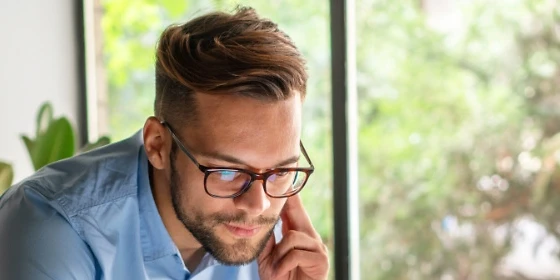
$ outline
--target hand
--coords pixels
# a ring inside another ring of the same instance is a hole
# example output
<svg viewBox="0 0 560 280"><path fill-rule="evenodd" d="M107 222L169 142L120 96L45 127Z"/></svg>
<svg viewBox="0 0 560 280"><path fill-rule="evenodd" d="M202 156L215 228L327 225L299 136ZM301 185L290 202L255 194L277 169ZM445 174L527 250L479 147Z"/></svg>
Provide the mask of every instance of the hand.
<svg viewBox="0 0 560 280"><path fill-rule="evenodd" d="M301 280L305 279L322 280L327 278L329 268L328 251L326 245L323 244L319 235L314 229L310 219L305 210L298 194L288 198L286 203L280 215L283 223L282 228L283 239L277 244L273 233L263 251L259 256L257 261L260 278L264 280Z"/></svg>

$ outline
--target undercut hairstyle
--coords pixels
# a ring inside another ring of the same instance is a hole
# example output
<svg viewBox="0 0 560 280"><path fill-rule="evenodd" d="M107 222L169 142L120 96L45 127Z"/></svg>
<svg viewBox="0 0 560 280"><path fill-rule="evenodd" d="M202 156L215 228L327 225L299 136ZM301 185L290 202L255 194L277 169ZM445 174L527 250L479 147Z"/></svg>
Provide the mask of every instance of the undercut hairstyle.
<svg viewBox="0 0 560 280"><path fill-rule="evenodd" d="M284 100L294 95L295 90L304 98L306 92L307 74L303 57L287 34L279 30L276 23L258 16L254 9L245 7L238 7L233 14L215 12L198 17L184 24L170 26L162 33L157 47L156 62L156 96L154 106L155 115L159 118L177 125L183 125L188 121L196 120L196 107L194 93L211 94L237 94L265 101L273 101Z"/></svg>

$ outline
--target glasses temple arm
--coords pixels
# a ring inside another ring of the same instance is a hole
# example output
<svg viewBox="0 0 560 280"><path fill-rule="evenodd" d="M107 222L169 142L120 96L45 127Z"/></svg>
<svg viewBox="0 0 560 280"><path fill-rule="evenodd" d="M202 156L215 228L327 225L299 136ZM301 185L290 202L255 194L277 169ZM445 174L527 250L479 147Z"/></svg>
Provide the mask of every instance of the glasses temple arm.
<svg viewBox="0 0 560 280"><path fill-rule="evenodd" d="M302 152L304 156L310 165L313 170L314 168L314 166L308 155L304 146L301 140L300 142L300 146L302 150Z"/></svg>

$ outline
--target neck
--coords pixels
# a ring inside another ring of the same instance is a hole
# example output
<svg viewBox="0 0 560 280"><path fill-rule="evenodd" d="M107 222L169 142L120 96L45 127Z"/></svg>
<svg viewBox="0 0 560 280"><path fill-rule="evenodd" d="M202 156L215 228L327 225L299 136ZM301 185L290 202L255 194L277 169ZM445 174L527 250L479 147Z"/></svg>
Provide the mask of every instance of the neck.
<svg viewBox="0 0 560 280"><path fill-rule="evenodd" d="M177 217L172 202L172 196L170 188L170 183L167 176L165 176L164 171L153 169L151 165L149 173L151 190L160 216L166 229L174 243L177 247L186 266L189 271L193 272L200 263L206 251L196 239Z"/></svg>

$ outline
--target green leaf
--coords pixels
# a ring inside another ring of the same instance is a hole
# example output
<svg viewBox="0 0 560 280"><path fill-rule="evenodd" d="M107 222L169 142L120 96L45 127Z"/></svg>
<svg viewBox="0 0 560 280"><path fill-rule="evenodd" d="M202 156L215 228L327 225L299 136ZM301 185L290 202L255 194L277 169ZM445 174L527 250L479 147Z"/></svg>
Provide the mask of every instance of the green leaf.
<svg viewBox="0 0 560 280"><path fill-rule="evenodd" d="M67 118L62 117L51 122L44 134L37 136L34 149L32 155L32 160L35 170L37 170L50 163L73 156L75 148L74 145L75 138L73 130L70 123Z"/></svg>
<svg viewBox="0 0 560 280"><path fill-rule="evenodd" d="M0 194L2 194L5 190L11 186L13 179L13 169L11 165L3 162L0 162Z"/></svg>
<svg viewBox="0 0 560 280"><path fill-rule="evenodd" d="M96 142L92 143L88 143L85 145L80 149L80 153L86 152L92 150L96 148L101 147L110 143L110 138L106 136L102 136L104 137L100 137Z"/></svg>
<svg viewBox="0 0 560 280"><path fill-rule="evenodd" d="M48 102L44 102L40 108L40 109L37 115L37 120L36 135L38 136L46 131L48 125L52 122L53 118L53 110L52 105Z"/></svg>
<svg viewBox="0 0 560 280"><path fill-rule="evenodd" d="M183 15L185 12L187 8L187 1L185 0L162 0L160 3L165 9L172 18L177 18Z"/></svg>
<svg viewBox="0 0 560 280"><path fill-rule="evenodd" d="M28 137L24 135L22 135L21 138L23 141L26 147L31 160L33 161L33 153L35 145L35 141L32 140Z"/></svg>

